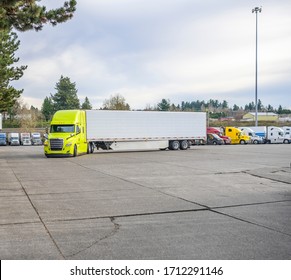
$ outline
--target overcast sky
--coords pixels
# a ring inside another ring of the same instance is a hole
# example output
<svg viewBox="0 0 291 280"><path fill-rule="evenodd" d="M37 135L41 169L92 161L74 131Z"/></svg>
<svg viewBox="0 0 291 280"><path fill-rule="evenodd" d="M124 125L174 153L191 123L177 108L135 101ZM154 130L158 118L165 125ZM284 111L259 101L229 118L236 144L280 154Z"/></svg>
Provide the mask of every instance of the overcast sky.
<svg viewBox="0 0 291 280"><path fill-rule="evenodd" d="M148 105L154 106L163 98L170 99L171 103L179 104L183 101L218 99L228 101L230 106L234 104L242 106L255 100L255 15L251 10L257 6L262 6L262 13L258 14L258 97L266 105L270 104L277 108L280 103L285 108L291 108L291 0L264 0L260 1L240 0L79 0L76 13L72 20L54 27L46 26L39 32L30 31L18 34L21 44L16 56L20 57L20 65L29 65L23 77L13 85L17 88L24 88L23 98L26 103L40 108L45 97L55 93L55 86L62 75L75 82L81 104L88 97L94 108L99 108L105 100L118 93L124 96L132 109L143 109ZM65 0L48 0L40 2L49 7L58 7Z"/></svg>

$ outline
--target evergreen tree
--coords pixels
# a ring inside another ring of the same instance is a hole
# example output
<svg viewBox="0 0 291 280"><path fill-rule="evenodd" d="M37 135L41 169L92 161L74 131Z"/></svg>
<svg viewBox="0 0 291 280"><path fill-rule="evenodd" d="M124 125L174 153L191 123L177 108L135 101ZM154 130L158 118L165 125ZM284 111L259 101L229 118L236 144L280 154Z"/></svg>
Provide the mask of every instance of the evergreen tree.
<svg viewBox="0 0 291 280"><path fill-rule="evenodd" d="M91 110L92 108L92 106L88 98L89 97L85 97L85 99L83 103L82 104L81 108L85 110Z"/></svg>
<svg viewBox="0 0 291 280"><path fill-rule="evenodd" d="M283 110L282 106L280 104L277 111L278 114L282 114Z"/></svg>
<svg viewBox="0 0 291 280"><path fill-rule="evenodd" d="M274 108L269 104L267 107L267 111L269 112L273 112L274 110Z"/></svg>
<svg viewBox="0 0 291 280"><path fill-rule="evenodd" d="M20 79L22 77L23 73L27 66L12 66L20 60L15 57L15 51L18 50L20 42L17 37L16 33L13 33L10 28L9 30L0 30L0 112L6 111L13 106L15 102L20 96L23 90L18 90L11 86L10 82Z"/></svg>
<svg viewBox="0 0 291 280"><path fill-rule="evenodd" d="M170 100L168 99L161 99L163 100L159 103L157 105L159 111L169 111L170 107L171 107Z"/></svg>
<svg viewBox="0 0 291 280"><path fill-rule="evenodd" d="M51 97L46 97L44 100L44 101L42 105L41 111L46 121L49 121L54 113L55 112L54 109L53 102Z"/></svg>
<svg viewBox="0 0 291 280"><path fill-rule="evenodd" d="M228 102L225 100L223 100L221 107L222 105L222 109L227 109L228 107Z"/></svg>
<svg viewBox="0 0 291 280"><path fill-rule="evenodd" d="M239 110L239 106L235 104L233 106L233 111L238 111Z"/></svg>
<svg viewBox="0 0 291 280"><path fill-rule="evenodd" d="M76 109L80 109L80 102L77 95L77 91L75 83L72 83L68 77L65 77L61 76L61 77L55 88L57 92L53 95L51 95L52 100L53 102L54 110L56 111L61 110Z"/></svg>
<svg viewBox="0 0 291 280"><path fill-rule="evenodd" d="M37 3L42 1L40 0L0 0L0 30L7 30L12 27L20 31L24 31L33 29L37 31L42 29L43 26L48 23L52 24L54 26L58 24L66 21L71 18L76 9L77 0L71 0L64 2L63 6L59 8L50 10L47 11L45 6L41 6Z"/></svg>

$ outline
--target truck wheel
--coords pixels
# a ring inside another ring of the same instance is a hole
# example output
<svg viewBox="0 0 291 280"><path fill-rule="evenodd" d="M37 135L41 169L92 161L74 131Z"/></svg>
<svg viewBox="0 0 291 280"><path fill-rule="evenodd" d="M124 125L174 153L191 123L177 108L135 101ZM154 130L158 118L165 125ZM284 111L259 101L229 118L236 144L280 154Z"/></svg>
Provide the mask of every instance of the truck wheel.
<svg viewBox="0 0 291 280"><path fill-rule="evenodd" d="M258 144L259 143L258 140L254 140L253 142L254 144Z"/></svg>
<svg viewBox="0 0 291 280"><path fill-rule="evenodd" d="M76 157L77 155L77 146L75 144L74 148L74 152L73 157Z"/></svg>
<svg viewBox="0 0 291 280"><path fill-rule="evenodd" d="M178 150L180 146L180 145L179 141L175 140L174 141L170 141L169 145L169 149L172 150Z"/></svg>
<svg viewBox="0 0 291 280"><path fill-rule="evenodd" d="M246 144L245 140L240 140L240 144Z"/></svg>
<svg viewBox="0 0 291 280"><path fill-rule="evenodd" d="M217 142L215 141L213 141L213 145L217 145Z"/></svg>
<svg viewBox="0 0 291 280"><path fill-rule="evenodd" d="M289 143L288 139L284 139L283 143L285 144L289 144Z"/></svg>
<svg viewBox="0 0 291 280"><path fill-rule="evenodd" d="M183 150L187 150L189 147L188 141L187 140L184 140L180 141L180 149Z"/></svg>

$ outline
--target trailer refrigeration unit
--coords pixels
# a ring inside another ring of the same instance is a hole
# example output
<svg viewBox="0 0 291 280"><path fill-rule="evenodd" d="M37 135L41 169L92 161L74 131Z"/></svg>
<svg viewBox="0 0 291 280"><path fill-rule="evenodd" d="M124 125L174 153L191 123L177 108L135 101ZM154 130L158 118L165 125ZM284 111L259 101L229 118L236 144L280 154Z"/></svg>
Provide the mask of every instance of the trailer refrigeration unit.
<svg viewBox="0 0 291 280"><path fill-rule="evenodd" d="M167 112L145 111L120 111L98 110L63 110L55 113L50 126L50 132L44 146L44 152L47 157L54 156L74 156L85 153L92 153L94 148L106 150L138 150L155 149L186 150L191 145L198 141L206 142L206 114L198 112Z"/></svg>

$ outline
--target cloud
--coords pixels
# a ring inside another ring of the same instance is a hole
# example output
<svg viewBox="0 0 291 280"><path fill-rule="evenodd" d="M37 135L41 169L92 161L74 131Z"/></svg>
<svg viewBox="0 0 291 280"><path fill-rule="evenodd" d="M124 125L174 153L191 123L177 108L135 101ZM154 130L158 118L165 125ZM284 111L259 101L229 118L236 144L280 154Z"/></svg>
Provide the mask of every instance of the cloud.
<svg viewBox="0 0 291 280"><path fill-rule="evenodd" d="M99 108L105 99L116 93L122 94L133 108L143 108L147 105L157 103L163 98L169 98L173 101L180 102L186 99L225 99L232 103L246 104L253 100L255 49L255 15L251 13L253 1L235 1L225 0L215 3L209 0L204 1L182 0L103 0L95 1L83 0L78 2L77 12L73 19L54 28L46 27L40 32L26 32L20 34L21 41L20 62L29 66L23 78L17 83L25 89L23 97L42 102L45 97L54 92L54 88L61 75L68 76L76 85L81 99L87 96L95 108ZM263 10L259 17L259 90L265 90L265 98L272 101L272 93L269 89L275 89L279 84L282 94L282 102L291 108L290 99L286 94L291 74L291 21L290 16L291 6L288 0L271 1L265 0L263 4ZM54 0L48 5L55 7L59 6L59 1ZM274 97L272 105L277 106L278 101Z"/></svg>

